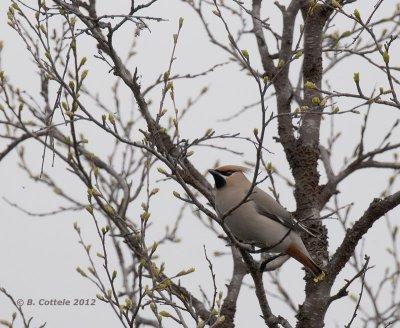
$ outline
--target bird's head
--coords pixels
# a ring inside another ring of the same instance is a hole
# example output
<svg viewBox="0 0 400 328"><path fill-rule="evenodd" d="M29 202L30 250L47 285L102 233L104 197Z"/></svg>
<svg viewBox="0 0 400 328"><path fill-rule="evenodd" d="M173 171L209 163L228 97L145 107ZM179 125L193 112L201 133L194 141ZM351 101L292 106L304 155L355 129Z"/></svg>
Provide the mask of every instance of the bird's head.
<svg viewBox="0 0 400 328"><path fill-rule="evenodd" d="M215 184L216 189L218 189L222 188L228 184L232 184L237 180L239 180L245 177L244 172L248 171L248 169L244 167L235 165L223 165L225 166L216 167L218 168L208 170L209 173L213 176Z"/></svg>

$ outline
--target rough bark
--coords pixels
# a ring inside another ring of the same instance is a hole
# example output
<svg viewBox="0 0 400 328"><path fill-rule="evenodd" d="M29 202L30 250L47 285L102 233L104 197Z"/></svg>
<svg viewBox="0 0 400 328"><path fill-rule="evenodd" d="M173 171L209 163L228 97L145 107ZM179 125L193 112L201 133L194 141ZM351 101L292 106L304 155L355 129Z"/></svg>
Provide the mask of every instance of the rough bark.
<svg viewBox="0 0 400 328"><path fill-rule="evenodd" d="M317 90L306 89L304 93L303 105L308 106L308 112L304 115L299 138L295 137L290 115L281 115L278 120L278 133L295 180L295 197L297 206L296 215L299 220L319 216L319 174L317 169L319 157L319 136L321 116L319 106L313 105L312 98L322 96ZM321 6L315 6L312 10L307 1L292 1L288 8L283 10L284 27L282 35L282 47L280 53L280 59L283 63L287 62L292 54L294 21L300 8L304 21L304 45L303 82L310 81L320 88L322 77L322 34L325 23L332 11L328 8ZM253 14L257 15L253 20L262 63L267 75L274 80L274 85L276 92L278 114L291 114L291 102L294 93L289 80L289 63L278 73L271 65L271 60L265 41L256 27L260 11L258 6L262 1L253 1ZM297 317L298 321L297 327L323 327L329 297L330 287L326 282L317 285L306 275L306 299L300 307ZM328 261L328 248L327 231L324 225L319 221L308 221L308 226L319 235L319 239L308 236L303 236L308 249L317 263L321 265Z"/></svg>

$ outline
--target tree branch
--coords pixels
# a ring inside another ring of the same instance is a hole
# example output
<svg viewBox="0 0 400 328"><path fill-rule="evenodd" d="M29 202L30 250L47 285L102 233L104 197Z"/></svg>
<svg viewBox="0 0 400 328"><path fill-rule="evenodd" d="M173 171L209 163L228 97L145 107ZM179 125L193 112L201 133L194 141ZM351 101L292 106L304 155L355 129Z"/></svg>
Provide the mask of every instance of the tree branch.
<svg viewBox="0 0 400 328"><path fill-rule="evenodd" d="M332 281L343 268L349 260L353 253L358 243L361 239L379 218L400 204L400 191L395 193L382 199L374 199L369 206L361 218L355 222L352 228L348 229L345 238L333 256L327 267L329 273L327 278Z"/></svg>

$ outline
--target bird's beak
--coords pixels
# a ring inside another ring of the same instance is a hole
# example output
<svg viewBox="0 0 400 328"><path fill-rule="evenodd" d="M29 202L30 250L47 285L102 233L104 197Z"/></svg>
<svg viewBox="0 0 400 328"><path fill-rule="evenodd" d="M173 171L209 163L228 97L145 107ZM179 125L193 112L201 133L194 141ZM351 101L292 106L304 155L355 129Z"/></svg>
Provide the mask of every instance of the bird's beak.
<svg viewBox="0 0 400 328"><path fill-rule="evenodd" d="M225 177L217 171L212 169L208 170L208 172L213 176L215 184L215 187L218 189L224 187L226 184Z"/></svg>
<svg viewBox="0 0 400 328"><path fill-rule="evenodd" d="M213 177L220 176L221 176L221 174L215 170L211 169L208 170L208 171Z"/></svg>

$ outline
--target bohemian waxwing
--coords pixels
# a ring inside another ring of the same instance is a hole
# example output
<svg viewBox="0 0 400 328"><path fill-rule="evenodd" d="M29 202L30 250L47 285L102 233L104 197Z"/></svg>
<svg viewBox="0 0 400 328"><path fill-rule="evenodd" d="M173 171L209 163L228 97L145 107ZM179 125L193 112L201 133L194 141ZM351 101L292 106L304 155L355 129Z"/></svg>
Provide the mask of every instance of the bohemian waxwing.
<svg viewBox="0 0 400 328"><path fill-rule="evenodd" d="M289 212L270 196L256 186L246 201L225 218L226 225L230 230L239 240L252 243L261 248L272 247L268 251L274 253L284 253L292 257L302 264L312 272L316 278L315 281L323 279L324 273L321 269L312 259L298 233L301 230L309 232L304 226L293 220L291 213ZM242 166L226 165L208 171L214 178L216 191L215 196L215 202L217 213L223 215L241 203L247 194L251 186L251 182L245 177L244 172L248 170Z"/></svg>

